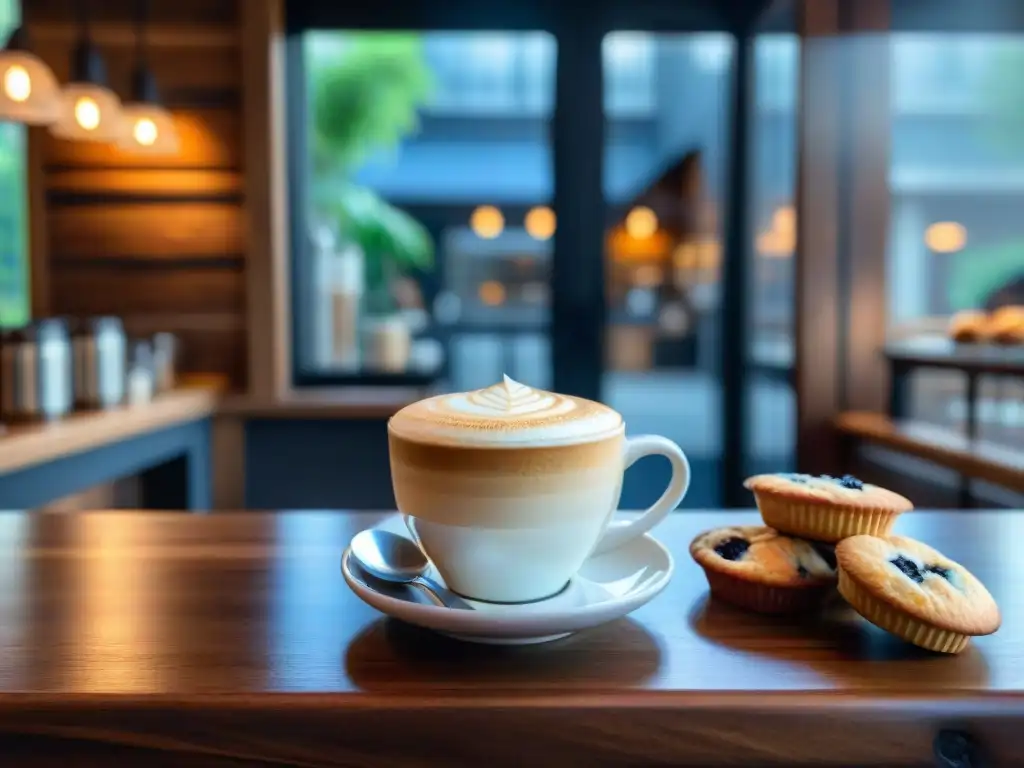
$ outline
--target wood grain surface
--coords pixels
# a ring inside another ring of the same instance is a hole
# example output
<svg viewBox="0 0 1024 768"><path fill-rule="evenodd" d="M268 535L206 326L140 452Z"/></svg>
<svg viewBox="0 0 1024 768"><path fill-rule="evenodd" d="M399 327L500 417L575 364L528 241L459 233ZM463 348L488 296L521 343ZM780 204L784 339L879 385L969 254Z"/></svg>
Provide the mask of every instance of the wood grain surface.
<svg viewBox="0 0 1024 768"><path fill-rule="evenodd" d="M681 511L655 531L676 555L677 571L665 593L630 617L552 644L517 649L470 646L388 620L352 596L338 573L341 551L354 533L380 519L378 515L329 512L235 513L205 516L140 511L57 516L0 514L0 748L7 764L76 765L500 766L505 765L824 765L933 766L932 742L941 728L956 728L976 739L995 765L1020 765L1020 719L1024 714L1024 609L1019 598L1024 578L1018 543L1024 535L1024 512L911 513L900 519L900 532L922 538L968 566L988 585L1005 611L1001 632L975 641L961 657L942 657L918 651L868 626L837 604L826 616L800 621L760 619L708 600L703 576L686 551L698 531L729 522L753 523L754 513Z"/></svg>
<svg viewBox="0 0 1024 768"><path fill-rule="evenodd" d="M1024 493L1024 451L1012 447L978 439L971 440L956 430L920 421L906 420L893 420L884 414L865 412L845 412L838 415L834 422L836 429L848 437L906 453L954 470L967 477L986 481Z"/></svg>

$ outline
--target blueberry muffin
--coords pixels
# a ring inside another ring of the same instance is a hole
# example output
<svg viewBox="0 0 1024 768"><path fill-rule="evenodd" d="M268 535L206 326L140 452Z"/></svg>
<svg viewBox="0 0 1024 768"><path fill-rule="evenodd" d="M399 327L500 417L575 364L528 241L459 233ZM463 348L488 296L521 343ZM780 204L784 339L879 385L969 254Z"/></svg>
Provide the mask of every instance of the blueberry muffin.
<svg viewBox="0 0 1024 768"><path fill-rule="evenodd" d="M764 613L791 613L817 608L834 589L836 582L836 565L834 551L830 545L809 542L783 535L766 526L735 526L719 528L702 533L691 542L690 552L695 561L704 569L713 597L746 609Z"/></svg>
<svg viewBox="0 0 1024 768"><path fill-rule="evenodd" d="M913 509L913 504L903 496L875 485L866 484L849 474L838 478L827 475L816 476L805 474L780 473L759 475L749 478L744 486L752 491L765 524L789 535L826 542L836 542L853 535L866 534L881 536L887 535L899 514Z"/></svg>
<svg viewBox="0 0 1024 768"><path fill-rule="evenodd" d="M909 538L896 536L881 538L860 535L843 540L836 548L839 571L839 592L856 611L873 624L917 646L944 653L958 653L965 648L971 636L991 634L999 628L1001 620L998 606L982 583L963 567L927 545Z"/></svg>

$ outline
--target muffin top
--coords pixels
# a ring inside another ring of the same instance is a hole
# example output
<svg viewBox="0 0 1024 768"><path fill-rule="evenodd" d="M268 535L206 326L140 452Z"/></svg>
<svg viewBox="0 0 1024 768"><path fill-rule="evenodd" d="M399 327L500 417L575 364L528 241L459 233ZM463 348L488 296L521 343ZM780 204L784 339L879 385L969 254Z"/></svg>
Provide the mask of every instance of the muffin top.
<svg viewBox="0 0 1024 768"><path fill-rule="evenodd" d="M859 535L842 540L836 547L837 560L841 570L869 593L917 619L942 629L968 635L986 635L997 630L1001 622L1000 613L994 599L980 581L962 566L924 543L906 537L894 536L883 538Z"/></svg>
<svg viewBox="0 0 1024 768"><path fill-rule="evenodd" d="M836 578L835 557L832 546L786 536L767 526L733 526L713 529L698 535L690 545L690 552L695 561L703 567L732 575L745 580L772 586L809 587L834 582Z"/></svg>
<svg viewBox="0 0 1024 768"><path fill-rule="evenodd" d="M797 473L775 473L758 475L747 479L744 484L746 488L756 493L764 493L788 498L804 503L817 503L882 508L897 512L904 512L913 509L913 504L903 496L878 486L865 483L850 475L835 477L828 475L813 475Z"/></svg>
<svg viewBox="0 0 1024 768"><path fill-rule="evenodd" d="M984 312L976 310L965 310L957 313L951 318L948 329L949 335L955 339L966 338L979 338L985 336L988 332L988 315Z"/></svg>

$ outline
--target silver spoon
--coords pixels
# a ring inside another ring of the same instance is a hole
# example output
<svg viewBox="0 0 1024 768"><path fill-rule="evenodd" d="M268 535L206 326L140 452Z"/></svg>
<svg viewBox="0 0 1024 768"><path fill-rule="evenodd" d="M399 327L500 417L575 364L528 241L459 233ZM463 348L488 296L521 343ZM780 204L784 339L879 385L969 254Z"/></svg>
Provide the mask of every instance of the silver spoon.
<svg viewBox="0 0 1024 768"><path fill-rule="evenodd" d="M416 544L405 537L379 529L369 529L359 533L351 540L350 551L357 564L370 576L387 582L408 584L418 588L440 607L473 610L472 606L456 594L438 584L424 574L429 565L429 561Z"/></svg>

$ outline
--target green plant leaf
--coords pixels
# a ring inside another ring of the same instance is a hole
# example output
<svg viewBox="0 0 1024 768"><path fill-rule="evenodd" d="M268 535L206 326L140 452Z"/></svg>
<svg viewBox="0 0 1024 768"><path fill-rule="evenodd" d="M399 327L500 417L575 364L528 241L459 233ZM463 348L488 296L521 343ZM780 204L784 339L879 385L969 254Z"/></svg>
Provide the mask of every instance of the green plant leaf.
<svg viewBox="0 0 1024 768"><path fill-rule="evenodd" d="M418 109L428 99L432 85L431 73L424 60L421 38L417 35L394 33L364 33L336 49L311 58L311 89L315 132L314 151L321 162L351 170L369 155L396 147L402 139L418 130Z"/></svg>
<svg viewBox="0 0 1024 768"><path fill-rule="evenodd" d="M981 308L992 294L1011 281L1024 275L1024 240L1014 240L996 246L966 249L957 254L952 261L949 285L949 300L954 311Z"/></svg>

